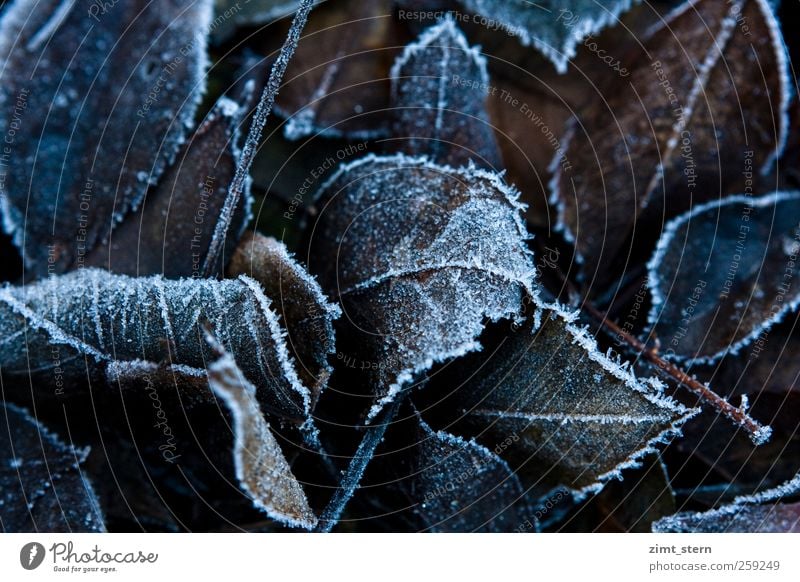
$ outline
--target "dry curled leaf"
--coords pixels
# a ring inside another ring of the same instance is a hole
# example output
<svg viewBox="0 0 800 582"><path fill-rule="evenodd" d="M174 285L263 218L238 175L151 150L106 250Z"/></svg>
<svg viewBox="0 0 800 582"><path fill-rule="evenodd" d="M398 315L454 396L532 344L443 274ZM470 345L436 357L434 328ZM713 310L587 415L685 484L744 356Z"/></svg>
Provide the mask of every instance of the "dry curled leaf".
<svg viewBox="0 0 800 582"><path fill-rule="evenodd" d="M502 165L486 108L486 98L490 84L485 60L477 47L470 47L453 19L447 17L441 23L426 30L417 41L407 46L392 68L392 96L391 103L395 119L393 133L398 150L410 155L426 155L436 162L453 166L460 166L472 161L481 166L496 169Z"/></svg>
<svg viewBox="0 0 800 582"><path fill-rule="evenodd" d="M518 316L525 293L532 292L534 269L516 192L506 186L496 174L470 168L459 170L403 155L380 157L370 155L343 167L320 189L319 217L311 232L310 271L318 274L324 290L341 301L349 333L359 338L352 343L362 351L355 355L372 375L377 401L369 416L426 373L433 365L481 348L478 339L486 322Z"/></svg>
<svg viewBox="0 0 800 582"><path fill-rule="evenodd" d="M105 532L105 524L95 492L82 467L89 450L76 448L63 442L23 409L8 403L0 403L0 505L0 532Z"/></svg>
<svg viewBox="0 0 800 582"><path fill-rule="evenodd" d="M5 286L0 291L0 356L3 378L31 378L40 390L75 389L89 381L103 381L109 365L119 367L131 366L141 371L142 361L173 364L202 370L211 353L203 338L203 328L209 324L223 344L238 360L240 368L259 389L259 398L265 408L280 415L304 421L310 413L311 393L298 376L285 344L285 333L259 284L245 275L233 280L165 280L159 276L135 278L88 269L22 287Z"/></svg>
<svg viewBox="0 0 800 582"><path fill-rule="evenodd" d="M765 197L735 196L697 207L667 225L649 265L649 277L653 303L649 316L652 333L660 340L662 353L667 357L713 361L728 353L734 354L757 341L766 344L770 328L797 307L800 290L797 279L800 274L800 192L780 192Z"/></svg>
<svg viewBox="0 0 800 582"><path fill-rule="evenodd" d="M233 434L233 458L236 475L241 487L251 498L255 506L274 519L291 526L312 529L317 521L311 509L301 486L293 474L276 438L273 434L260 409L256 396L257 390L245 377L230 354L223 352L208 368L208 378L211 389L226 405L233 421L231 427Z"/></svg>
<svg viewBox="0 0 800 582"><path fill-rule="evenodd" d="M224 202L229 194L228 190L240 157L238 129L244 113L243 108L227 97L222 97L178 153L174 162L165 172L156 186L150 188L138 209L113 228L109 239L94 248L86 257L86 266L104 267L115 273L134 275L163 274L166 278L201 277L211 239L219 221L231 222L226 230L225 257L230 255L250 216L251 196L247 187L232 217L223 216Z"/></svg>
<svg viewBox="0 0 800 582"><path fill-rule="evenodd" d="M478 366L461 366L455 377L445 382L447 393L441 403L450 409L458 431L474 435L487 446L517 436L502 454L523 477L540 491L565 485L579 498L598 490L611 478L621 478L622 469L637 466L644 456L680 433L680 427L697 412L684 407L663 393L664 384L654 378L637 378L628 363L601 352L592 336L577 323L578 313L566 311L558 305L544 303L536 299L536 317L507 337L488 360L480 362Z"/></svg>
<svg viewBox="0 0 800 582"><path fill-rule="evenodd" d="M570 125L564 138L569 168L553 159L552 202L559 207L559 223L566 236L575 242L586 281L608 282L613 259L626 256L626 245L634 236L645 236L659 228L664 216L674 216L694 205L738 192L752 192L762 172L768 171L785 144L787 131L788 75L784 44L771 7L763 0L735 0L731 2L700 0L684 4L666 19L665 23L645 36L635 54L625 62L631 76L616 78L599 99Z"/></svg>
<svg viewBox="0 0 800 582"><path fill-rule="evenodd" d="M0 201L5 231L12 234L26 261L27 270L38 275L83 266L86 253L109 234L111 226L139 205L149 185L154 184L174 157L187 132L204 89L206 64L206 34L212 11L212 0L176 0L156 4L139 0L115 3L101 13L98 3L21 0L10 4L0 20L0 59L4 63L0 80L0 108L14 115L2 115L0 131L12 139L11 162L4 175Z"/></svg>
<svg viewBox="0 0 800 582"><path fill-rule="evenodd" d="M341 314L339 307L329 302L316 281L288 252L284 244L272 238L255 233L247 233L241 240L228 265L228 276L249 275L261 284L267 296L273 298L272 307L280 317L287 332L286 341L294 356L298 373L302 381L311 391L312 406L317 401L333 370L327 358L335 352L335 336L333 323Z"/></svg>

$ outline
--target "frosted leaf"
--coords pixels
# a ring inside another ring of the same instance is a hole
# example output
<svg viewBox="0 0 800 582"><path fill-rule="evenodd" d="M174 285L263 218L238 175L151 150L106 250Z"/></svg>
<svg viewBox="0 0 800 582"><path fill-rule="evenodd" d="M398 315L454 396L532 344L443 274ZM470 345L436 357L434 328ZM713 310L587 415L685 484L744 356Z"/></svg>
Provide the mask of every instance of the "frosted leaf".
<svg viewBox="0 0 800 582"><path fill-rule="evenodd" d="M84 1L66 3L60 0L19 0L5 9L0 22L0 60L4 63L0 78L0 132L8 136L12 131L11 158L0 198L4 227L21 250L29 271L41 276L50 269L56 273L82 266L86 253L109 234L111 227L139 204L146 191L172 161L186 134L205 88L206 34L212 11L212 0L182 1L159 4L138 0L114 3L112 7Z"/></svg>
<svg viewBox="0 0 800 582"><path fill-rule="evenodd" d="M584 38L618 22L618 17L640 0L539 0L532 2L525 0L459 0L467 9L477 13L485 19L487 26L500 29L517 37L521 43L527 46L534 46L552 61L558 71L562 73L566 72L569 59L575 56L577 46Z"/></svg>
<svg viewBox="0 0 800 582"><path fill-rule="evenodd" d="M0 403L0 501L0 530L6 532L105 532L105 524L94 490L81 467L89 451L66 444L43 426L23 409L9 403Z"/></svg>
<svg viewBox="0 0 800 582"><path fill-rule="evenodd" d="M287 81L276 104L276 111L286 118L284 137L294 140L316 135L365 139L389 134L389 124L386 112L389 96L387 73L398 46L401 42L393 16L393 2L389 0L372 0L368 2L324 3L317 9L290 65L287 74Z"/></svg>
<svg viewBox="0 0 800 582"><path fill-rule="evenodd" d="M519 315L525 293L533 294L534 271L516 193L505 185L496 174L470 168L457 170L421 159L404 156L375 157L371 155L343 167L320 189L319 216L311 232L310 271L317 274L327 294L341 301L351 345L356 346L360 353L347 355L367 373L379 399L370 412L370 417L405 388L410 387L435 364L481 348L477 340L487 320L494 321Z"/></svg>
<svg viewBox="0 0 800 582"><path fill-rule="evenodd" d="M800 533L800 502L775 502L785 498L796 497L800 491L800 473L792 479L779 487L753 495L738 497L731 504L703 513L681 513L661 519L653 524L653 531L658 533L679 532L735 533Z"/></svg>
<svg viewBox="0 0 800 582"><path fill-rule="evenodd" d="M472 160L478 165L496 168L503 166L486 109L486 100L489 82L485 59L476 47L470 47L466 39L452 18L446 18L441 23L426 30L416 42L407 46L392 68L392 108L395 118L393 133L400 151L412 155L427 154L434 162L456 166L465 165Z"/></svg>
<svg viewBox="0 0 800 582"><path fill-rule="evenodd" d="M285 343L285 333L259 284L245 275L233 280L166 280L160 277L133 278L93 269L86 269L23 287L3 286L0 291L0 367L4 378L31 378L38 390L57 389L56 381L75 389L90 380L104 380L110 362L143 360L203 369L211 353L202 336L207 325L237 360L244 373L259 389L259 398L265 408L279 415L304 421L310 413L311 394L299 379ZM62 374L52 373L57 364ZM55 349L59 351L57 360L52 356Z"/></svg>
<svg viewBox="0 0 800 582"><path fill-rule="evenodd" d="M624 63L631 75L617 78L602 94L608 99L598 100L570 124L563 141L568 165L564 165L559 154L552 164L551 202L559 207L559 228L575 242L586 282L603 283L614 278L614 259L653 243L653 233L659 233L665 217L671 218L697 204L718 199L734 192L752 192L761 172L769 170L784 147L788 128L787 106L790 93L784 43L774 15L766 0L734 0L730 2L700 0L684 4L666 19L666 23L644 35L642 42Z"/></svg>
<svg viewBox="0 0 800 582"><path fill-rule="evenodd" d="M536 300L538 315L507 336L490 358L475 358L471 365L461 365L455 373L457 377L438 382L453 391L441 399L442 407L449 407L459 433L473 434L488 447L515 436L502 455L525 480L540 489L566 485L578 498L598 490L611 478L621 478L622 469L639 466L640 460L679 433L681 425L698 411L684 407L663 393L663 385L655 378L636 378L628 363L599 351L593 337L576 322L578 314L565 311L561 306Z"/></svg>
<svg viewBox="0 0 800 582"><path fill-rule="evenodd" d="M443 431L435 431L417 414L411 417L415 424L411 440L416 445L408 449L408 460L401 466L408 476L398 484L412 506L420 528L432 532L510 532L518 529L535 531L535 518L525 511L524 490L519 480L505 461L493 452L473 441L467 441Z"/></svg>
<svg viewBox="0 0 800 582"><path fill-rule="evenodd" d="M335 335L332 322L342 314L339 307L328 302L316 280L291 256L283 243L256 233L246 233L234 253L228 266L228 275L233 277L244 274L253 278L261 284L267 296L273 299L272 307L280 317L287 332L286 341L294 356L299 376L303 383L310 388L312 404L316 403L333 370L327 358L335 352Z"/></svg>
<svg viewBox="0 0 800 582"><path fill-rule="evenodd" d="M648 267L653 303L649 318L652 329L661 342L661 350L666 357L714 360L729 352L734 354L757 339L796 307L800 296L800 260L800 192L780 192L765 197L735 196L697 207L668 224Z"/></svg>
<svg viewBox="0 0 800 582"><path fill-rule="evenodd" d="M211 237L220 221L230 222L224 249L224 256L230 256L245 226L249 222L252 200L248 181L232 218L221 215L240 156L238 129L245 111L231 99L222 97L179 152L173 165L167 169L157 185L149 190L140 207L112 229L110 239L95 247L86 258L86 265L106 268L115 273L134 275L162 274L169 278L188 276L199 277L203 275L203 268Z"/></svg>
<svg viewBox="0 0 800 582"><path fill-rule="evenodd" d="M223 353L208 368L208 378L211 389L226 404L233 421L231 426L233 433L233 460L236 475L241 487L251 498L255 506L274 519L291 526L312 529L317 522L300 484L293 474L279 444L260 410L256 395L256 389L245 377L230 354Z"/></svg>
<svg viewBox="0 0 800 582"><path fill-rule="evenodd" d="M215 0L215 14L210 26L210 33L212 40L216 43L224 42L235 33L238 28L266 25L290 15L298 9L301 0L249 0L245 2L233 0Z"/></svg>

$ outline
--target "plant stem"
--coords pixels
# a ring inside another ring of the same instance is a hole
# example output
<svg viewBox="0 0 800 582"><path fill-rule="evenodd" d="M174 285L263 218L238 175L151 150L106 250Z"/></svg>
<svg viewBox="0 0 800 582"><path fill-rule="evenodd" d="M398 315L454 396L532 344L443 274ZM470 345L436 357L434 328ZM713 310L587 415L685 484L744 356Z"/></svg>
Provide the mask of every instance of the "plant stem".
<svg viewBox="0 0 800 582"><path fill-rule="evenodd" d="M692 392L702 401L708 404L746 431L753 442L757 445L765 444L771 436L771 428L761 424L750 416L741 408L734 406L707 386L700 382L672 363L660 357L657 350L649 347L607 318L605 314L596 309L593 305L586 303L582 308L590 315L599 321L601 325L635 350L643 357L664 373Z"/></svg>

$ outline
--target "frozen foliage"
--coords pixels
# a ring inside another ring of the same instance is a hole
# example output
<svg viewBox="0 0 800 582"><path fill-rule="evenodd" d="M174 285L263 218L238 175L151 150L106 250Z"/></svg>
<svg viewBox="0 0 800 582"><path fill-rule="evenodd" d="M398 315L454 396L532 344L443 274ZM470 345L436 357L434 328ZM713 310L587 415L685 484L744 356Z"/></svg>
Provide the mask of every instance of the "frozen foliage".
<svg viewBox="0 0 800 582"><path fill-rule="evenodd" d="M435 431L417 414L417 425L413 441L418 445L409 450L410 458L408 472L415 477L401 484L416 513L426 526L426 531L439 532L506 532L533 527L524 501L524 490L519 480L507 463L493 452L475 442L462 439L442 431Z"/></svg>
<svg viewBox="0 0 800 582"><path fill-rule="evenodd" d="M301 0L290 27L289 32L273 65L267 82L251 120L251 124L229 188L229 192L220 211L221 220L217 222L204 262L203 274L210 275L216 268L221 259L223 250L229 231L230 221L225 219L233 216L236 209L244 203L240 199L247 194L250 183L250 169L255 158L264 127L270 114L289 62L293 55L313 4L313 0Z"/></svg>
<svg viewBox="0 0 800 582"><path fill-rule="evenodd" d="M785 48L771 9L763 0L735 0L731 2L700 0L682 6L642 39L625 63L631 75L615 79L603 96L568 124L563 142L566 150L558 153L552 164L551 203L559 207L559 228L573 241L584 264L583 278L600 285L613 279L615 260L630 247L652 244L648 237L662 226L665 214L668 219L694 206L733 193L751 191L759 172L768 171L784 148L788 127L787 105L790 94ZM571 162L567 169L559 163L562 154ZM731 107L731 95L736 95L736 107Z"/></svg>
<svg viewBox="0 0 800 582"><path fill-rule="evenodd" d="M797 306L800 295L800 260L800 192L780 192L765 197L735 196L697 207L667 225L648 267L653 303L649 320L666 356L712 360L751 344Z"/></svg>
<svg viewBox="0 0 800 582"><path fill-rule="evenodd" d="M663 385L655 378L638 379L633 373L629 364L610 354L601 353L589 332L576 323L578 313L564 310L561 306L536 301L537 316L507 337L490 359L481 362L478 370L464 365L449 385L457 387L447 399L451 407L458 398L457 419L459 430L476 435L488 446L514 435L519 436L502 454L521 475L540 486L568 486L578 498L598 490L611 478L621 478L622 469L637 466L645 455L678 434L682 424L696 413L663 394Z"/></svg>
<svg viewBox="0 0 800 582"><path fill-rule="evenodd" d="M395 117L394 136L402 139L398 143L400 150L411 155L425 154L435 162L454 166L465 165L470 161L493 168L501 166L500 154L495 141L485 104L489 82L485 59L476 47L471 47L451 17L424 32L417 42L407 45L402 55L396 60L391 72L392 82L392 110Z"/></svg>
<svg viewBox="0 0 800 582"><path fill-rule="evenodd" d="M458 0L468 9L484 17L486 25L492 28L502 28L507 32L516 36L522 44L534 46L552 61L558 71L562 73L566 72L569 59L575 56L577 46L584 38L618 22L618 18L639 0L539 0L532 2L525 0Z"/></svg>
<svg viewBox="0 0 800 582"><path fill-rule="evenodd" d="M88 453L88 449L79 449L64 443L24 410L11 404L0 403L0 517L0 532L105 532L104 520L93 487L83 473L81 466Z"/></svg>
<svg viewBox="0 0 800 582"><path fill-rule="evenodd" d="M360 359L374 363L374 384L379 401L370 412L370 416L436 364L481 348L477 341L487 320L495 321L520 315L523 295L533 293L534 269L516 192L506 186L496 174L472 168L457 169L402 155L377 157L371 155L343 167L320 189L320 216L311 234L310 271L318 274L325 291L341 300L351 331L359 337Z"/></svg>
<svg viewBox="0 0 800 582"><path fill-rule="evenodd" d="M4 286L0 291L0 355L3 377L19 380L30 376L41 390L60 379L68 386L78 387L88 380L102 380L109 362L120 361L139 366L141 360L203 368L211 353L202 335L208 326L237 360L244 373L259 389L258 398L267 409L283 416L305 421L310 411L311 395L299 379L285 343L285 333L259 284L244 275L234 280L166 280L160 277L134 278L88 269L22 287ZM54 346L59 350L57 361L53 356ZM62 374L54 374L53 368L58 365Z"/></svg>
<svg viewBox="0 0 800 582"><path fill-rule="evenodd" d="M274 239L258 234L248 233L243 237L228 266L228 276L249 275L261 284L267 296L273 299L272 307L280 317L287 332L286 341L295 358L298 373L303 383L311 389L312 407L316 402L333 370L327 358L335 352L335 337L333 322L342 314L338 305L331 304L324 295L318 283L288 252L284 244Z"/></svg>
<svg viewBox="0 0 800 582"><path fill-rule="evenodd" d="M16 0L4 11L0 25L0 110L0 132L12 141L0 204L4 227L21 250L29 271L40 275L48 271L48 259L56 273L83 264L86 252L108 235L111 227L139 204L147 191L172 161L184 139L205 87L206 35L211 18L212 0L186 0L158 4L141 0L114 3L105 14L92 16L88 1Z"/></svg>
<svg viewBox="0 0 800 582"><path fill-rule="evenodd" d="M274 519L291 526L312 529L317 522L300 484L292 473L280 447L261 411L256 396L256 389L244 376L230 354L222 353L208 368L208 378L211 389L226 405L233 419L232 427L234 438L233 457L236 476L242 488L251 498L255 506Z"/></svg>
<svg viewBox="0 0 800 582"><path fill-rule="evenodd" d="M706 532L710 533L745 532L800 533L800 502L791 503L779 502L783 498L797 497L800 492L800 473L793 479L778 487L754 495L738 497L733 503L704 513L681 513L661 519L653 524L653 532Z"/></svg>
<svg viewBox="0 0 800 582"><path fill-rule="evenodd" d="M224 215L225 201L240 157L238 128L246 111L228 97L222 97L179 151L174 163L167 169L157 185L151 188L139 208L114 227L109 239L95 247L87 256L86 265L106 268L115 273L134 275L162 274L166 277L200 276L212 236L221 221L227 226L223 257L229 257L250 218L252 199L248 180L231 217Z"/></svg>

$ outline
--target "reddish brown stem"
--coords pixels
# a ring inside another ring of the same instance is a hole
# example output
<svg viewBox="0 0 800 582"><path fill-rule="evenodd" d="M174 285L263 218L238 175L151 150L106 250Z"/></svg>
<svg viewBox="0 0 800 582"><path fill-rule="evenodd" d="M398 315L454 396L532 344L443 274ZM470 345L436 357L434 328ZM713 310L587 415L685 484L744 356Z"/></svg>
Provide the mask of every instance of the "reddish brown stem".
<svg viewBox="0 0 800 582"><path fill-rule="evenodd" d="M702 401L707 403L746 431L754 443L758 445L767 442L771 434L771 430L768 426L764 426L747 414L744 410L733 405L708 387L690 376L684 371L675 365L659 356L657 350L649 347L635 337L625 331L590 304L586 303L583 307L586 312L599 321L601 325L631 347L660 370L699 397Z"/></svg>

